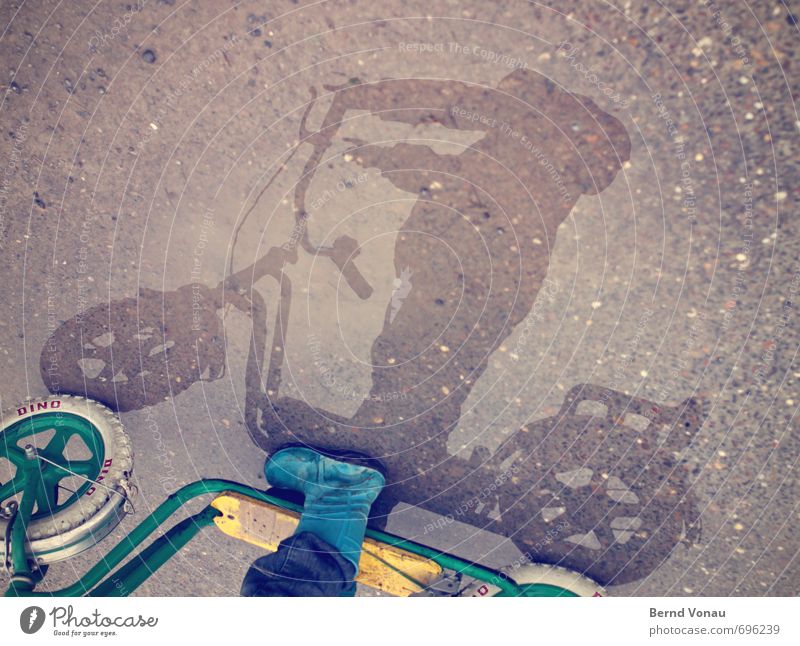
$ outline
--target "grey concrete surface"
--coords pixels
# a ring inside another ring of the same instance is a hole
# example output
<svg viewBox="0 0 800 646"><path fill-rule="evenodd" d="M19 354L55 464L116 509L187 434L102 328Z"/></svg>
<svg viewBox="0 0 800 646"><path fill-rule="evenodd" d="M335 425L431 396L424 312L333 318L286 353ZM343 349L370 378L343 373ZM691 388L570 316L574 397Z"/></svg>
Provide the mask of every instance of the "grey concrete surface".
<svg viewBox="0 0 800 646"><path fill-rule="evenodd" d="M365 2L131 0L126 2L5 2L0 7L3 146L0 155L0 251L3 261L0 361L2 409L51 391L86 394L117 408L136 449L137 519L177 487L202 477L226 477L262 487L266 454L287 441L360 449L384 460L392 477L375 519L395 532L498 567L530 559L558 563L589 573L617 595L794 595L798 593L798 296L797 17L782 2ZM208 531L136 592L145 595L236 595L245 569L260 551ZM53 588L82 572L137 521L132 516L95 549L50 569Z"/></svg>

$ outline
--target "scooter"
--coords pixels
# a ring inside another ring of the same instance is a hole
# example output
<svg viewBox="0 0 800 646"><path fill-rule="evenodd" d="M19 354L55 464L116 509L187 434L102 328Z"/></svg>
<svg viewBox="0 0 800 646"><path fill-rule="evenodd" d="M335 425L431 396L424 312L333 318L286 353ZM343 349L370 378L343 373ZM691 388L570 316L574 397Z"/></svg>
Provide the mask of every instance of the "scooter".
<svg viewBox="0 0 800 646"><path fill-rule="evenodd" d="M4 567L10 577L5 596L128 596L206 527L215 527L227 535L273 552L297 527L302 506L276 493L221 479L204 479L184 486L171 495L98 560L97 564L72 584L56 591L36 591L50 564L68 559L96 546L133 510L133 446L118 416L98 402L76 396L58 395L27 401L1 414L0 425L0 538ZM367 528L357 582L395 596L513 596L542 597L606 596L603 588L585 576L562 567L536 563L514 564L499 571L384 531ZM212 498L206 508L175 523L169 530L140 550L155 532L174 518L187 503L201 497Z"/></svg>

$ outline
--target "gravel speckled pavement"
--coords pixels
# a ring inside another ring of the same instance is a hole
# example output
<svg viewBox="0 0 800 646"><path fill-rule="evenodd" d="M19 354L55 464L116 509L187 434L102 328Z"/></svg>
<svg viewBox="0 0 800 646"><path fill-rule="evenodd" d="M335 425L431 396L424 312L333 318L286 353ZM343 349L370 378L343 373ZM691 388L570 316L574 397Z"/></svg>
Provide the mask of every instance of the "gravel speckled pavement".
<svg viewBox="0 0 800 646"><path fill-rule="evenodd" d="M262 487L265 455L287 441L367 452L386 463L389 484L375 508L375 525L497 567L546 560L586 572L618 595L797 595L800 576L798 521L798 265L797 72L798 17L780 2L485 2L463 1L243 2L136 0L125 3L2 4L0 201L2 409L51 391L85 394L118 409L135 447L139 519L177 487L202 477L225 477ZM137 591L144 595L234 595L258 550L208 530ZM48 586L62 585L91 564L136 521L128 517L100 547L51 568Z"/></svg>

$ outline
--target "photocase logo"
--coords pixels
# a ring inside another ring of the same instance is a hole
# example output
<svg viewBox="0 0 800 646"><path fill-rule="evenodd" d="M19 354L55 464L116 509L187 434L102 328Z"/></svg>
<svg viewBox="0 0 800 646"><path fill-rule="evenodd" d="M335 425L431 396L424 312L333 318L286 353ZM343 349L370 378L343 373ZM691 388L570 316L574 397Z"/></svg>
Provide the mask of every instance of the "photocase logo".
<svg viewBox="0 0 800 646"><path fill-rule="evenodd" d="M42 626L45 619L45 613L43 609L37 606L31 606L23 610L20 616L20 626L23 632L27 634L35 634Z"/></svg>

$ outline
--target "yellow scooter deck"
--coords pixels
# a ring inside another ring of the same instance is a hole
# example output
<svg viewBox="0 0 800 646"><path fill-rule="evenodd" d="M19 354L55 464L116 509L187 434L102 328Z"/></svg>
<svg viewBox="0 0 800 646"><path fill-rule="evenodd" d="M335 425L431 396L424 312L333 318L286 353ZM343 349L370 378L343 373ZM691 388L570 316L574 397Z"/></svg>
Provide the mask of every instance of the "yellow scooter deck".
<svg viewBox="0 0 800 646"><path fill-rule="evenodd" d="M211 504L222 513L213 521L222 532L232 537L263 548L271 552L276 551L280 542L293 534L299 522L299 513L286 510L274 505L232 492L226 492L217 497ZM442 568L433 561L398 548L367 538L363 544L357 582L396 596L408 596L431 584L441 576Z"/></svg>

